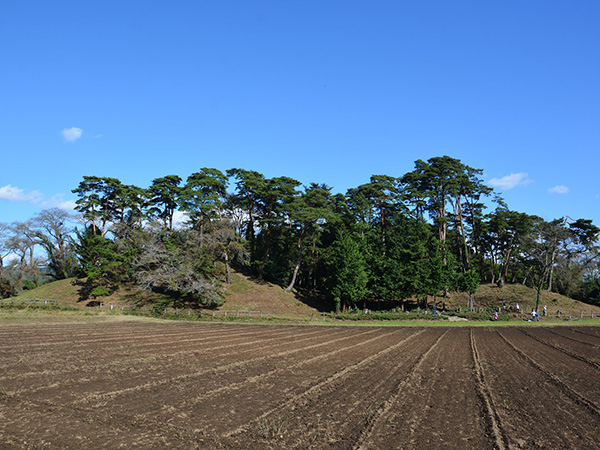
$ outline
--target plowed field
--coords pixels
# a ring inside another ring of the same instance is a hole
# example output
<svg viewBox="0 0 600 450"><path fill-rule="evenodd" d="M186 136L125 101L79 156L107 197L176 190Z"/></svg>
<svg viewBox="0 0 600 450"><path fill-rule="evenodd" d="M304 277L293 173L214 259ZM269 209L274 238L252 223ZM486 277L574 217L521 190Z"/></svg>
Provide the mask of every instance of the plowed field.
<svg viewBox="0 0 600 450"><path fill-rule="evenodd" d="M0 326L0 449L132 449L194 448L289 449L531 449L600 448L600 327L507 327L485 328L451 327L330 327L131 322L125 323Z"/></svg>

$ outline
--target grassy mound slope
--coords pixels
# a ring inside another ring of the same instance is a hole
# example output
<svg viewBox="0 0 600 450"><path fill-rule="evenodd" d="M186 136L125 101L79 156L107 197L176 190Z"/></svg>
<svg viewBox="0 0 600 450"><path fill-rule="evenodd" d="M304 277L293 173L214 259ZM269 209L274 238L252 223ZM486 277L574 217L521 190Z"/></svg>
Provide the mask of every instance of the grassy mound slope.
<svg viewBox="0 0 600 450"><path fill-rule="evenodd" d="M318 314L317 310L300 301L293 293L285 293L280 286L265 282L258 283L249 277L237 272L232 272L232 285L225 286L226 292L223 305L218 309L225 310L242 310L261 311L269 313L274 312L277 316L306 317ZM164 298L159 295L143 291L132 285L123 285L110 296L93 299L82 300L79 291L82 287L75 284L76 280L68 279L49 283L32 290L23 291L16 299L53 299L58 301L61 306L68 306L84 308L95 305L99 300L105 304L121 305L146 304L160 301Z"/></svg>
<svg viewBox="0 0 600 450"><path fill-rule="evenodd" d="M218 309L231 311L242 310L273 312L278 316L305 318L320 314L317 310L300 299L294 293L285 293L282 287L266 282L259 282L239 272L232 272L232 285L227 286L223 306ZM481 286L475 296L476 306L481 307L501 307L504 299L507 306L519 303L523 313L535 306L536 291L521 285L505 285L502 289L492 284L486 284ZM56 299L61 306L70 306L84 308L90 306L90 300L81 300L79 293L80 286L75 285L70 279L47 284L33 290L25 291L16 298L25 299ZM125 305L150 303L159 301L163 298L158 295L141 291L137 287L125 285L110 296L97 299L106 304ZM558 310L565 312L572 311L576 314L580 311L593 312L600 315L600 307L588 305L558 294L543 292L540 308L546 303L550 315L554 316ZM467 296L463 293L452 293L448 299L435 298L439 305L443 300L447 308L464 307L467 303ZM429 304L434 300L430 297Z"/></svg>
<svg viewBox="0 0 600 450"><path fill-rule="evenodd" d="M251 278L238 272L232 272L232 283L228 286L224 305L219 309L236 310L248 310L272 312L279 316L304 317L308 317L312 315L319 315L318 311L302 301L294 293L285 293L282 287L266 282L257 282Z"/></svg>
<svg viewBox="0 0 600 450"><path fill-rule="evenodd" d="M490 307L502 307L502 300L505 300L507 306L514 306L518 302L522 312L535 308L537 292L534 290L520 284L506 284L501 288L494 284L485 284L480 286L475 296L476 306L485 308ZM542 294L540 302L540 312L544 305L547 305L549 314L554 316L559 309L564 312L571 311L578 311L592 312L600 314L600 307L589 305L559 294L545 291ZM446 306L452 308L467 305L467 294L463 293L453 293L446 301Z"/></svg>

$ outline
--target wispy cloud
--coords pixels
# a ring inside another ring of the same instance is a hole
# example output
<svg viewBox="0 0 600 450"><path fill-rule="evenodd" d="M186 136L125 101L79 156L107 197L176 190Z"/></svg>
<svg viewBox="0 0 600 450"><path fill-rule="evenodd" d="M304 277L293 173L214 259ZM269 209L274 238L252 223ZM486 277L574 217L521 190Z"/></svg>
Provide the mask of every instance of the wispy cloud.
<svg viewBox="0 0 600 450"><path fill-rule="evenodd" d="M43 198L43 194L38 191L27 191L23 189L13 186L9 184L3 187L0 187L0 199L19 202L23 202L38 203Z"/></svg>
<svg viewBox="0 0 600 450"><path fill-rule="evenodd" d="M40 206L44 208L57 208L62 209L68 211L74 211L75 207L77 206L74 200L65 200L63 194L57 194L49 199L44 200L40 202Z"/></svg>
<svg viewBox="0 0 600 450"><path fill-rule="evenodd" d="M68 129L66 128L60 131L65 141L68 142L72 143L81 138L83 132L82 128L72 127Z"/></svg>
<svg viewBox="0 0 600 450"><path fill-rule="evenodd" d="M178 227L182 226L189 217L187 213L180 211L175 211L173 217L173 223L174 227Z"/></svg>
<svg viewBox="0 0 600 450"><path fill-rule="evenodd" d="M9 201L27 203L44 208L58 208L66 210L73 210L76 205L73 200L65 200L63 194L57 194L50 198L45 198L44 194L37 190L33 190L29 191L9 184L3 187L0 187L0 199Z"/></svg>
<svg viewBox="0 0 600 450"><path fill-rule="evenodd" d="M548 189L548 193L553 194L566 194L570 192L570 188L566 186L562 185L558 185Z"/></svg>
<svg viewBox="0 0 600 450"><path fill-rule="evenodd" d="M527 185L533 182L533 180L529 179L527 173L512 173L512 174L499 178L493 178L487 182L493 187L508 190L520 185Z"/></svg>

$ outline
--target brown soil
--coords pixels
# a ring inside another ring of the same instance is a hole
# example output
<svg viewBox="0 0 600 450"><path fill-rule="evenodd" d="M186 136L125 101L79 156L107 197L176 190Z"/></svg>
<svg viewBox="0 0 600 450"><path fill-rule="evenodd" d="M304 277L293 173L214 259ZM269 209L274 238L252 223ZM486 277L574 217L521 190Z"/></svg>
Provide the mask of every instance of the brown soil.
<svg viewBox="0 0 600 450"><path fill-rule="evenodd" d="M443 449L596 448L600 418L600 394L597 383L600 367L600 327L537 327L503 328L436 327L338 327L125 322L121 323L87 323L0 327L0 449L162 448L321 449Z"/></svg>

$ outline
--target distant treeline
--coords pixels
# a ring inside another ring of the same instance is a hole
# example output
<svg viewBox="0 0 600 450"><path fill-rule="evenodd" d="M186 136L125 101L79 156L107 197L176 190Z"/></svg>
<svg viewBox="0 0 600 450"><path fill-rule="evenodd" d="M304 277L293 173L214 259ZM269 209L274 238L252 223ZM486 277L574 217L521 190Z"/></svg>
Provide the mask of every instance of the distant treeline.
<svg viewBox="0 0 600 450"><path fill-rule="evenodd" d="M43 211L29 221L2 225L0 232L0 258L13 254L7 267L0 265L0 286L3 297L39 283L45 274L58 279L76 276L85 277L90 297L108 295L123 282L133 282L146 289L166 295L176 305L220 305L222 284L228 283L231 264L244 268L260 280L267 280L303 294L336 301L338 308L361 306L364 300L395 301L414 297L426 304L428 298L442 297L452 290L467 292L471 300L481 282L522 283L541 291L548 290L600 305L599 229L590 220L561 218L548 222L536 216L510 210L503 200L480 179L482 170L474 169L453 158L444 156L415 161L414 170L400 177L373 175L368 183L348 190L345 194L332 194L329 185L312 183L307 185L288 177L267 178L259 172L236 168L225 171L204 167L184 180L176 174L154 179L148 189L126 184L111 177L85 176L76 189L80 226L74 228L68 213L56 209ZM35 246L45 249L46 259L38 259ZM493 212L485 206L494 204Z"/></svg>

